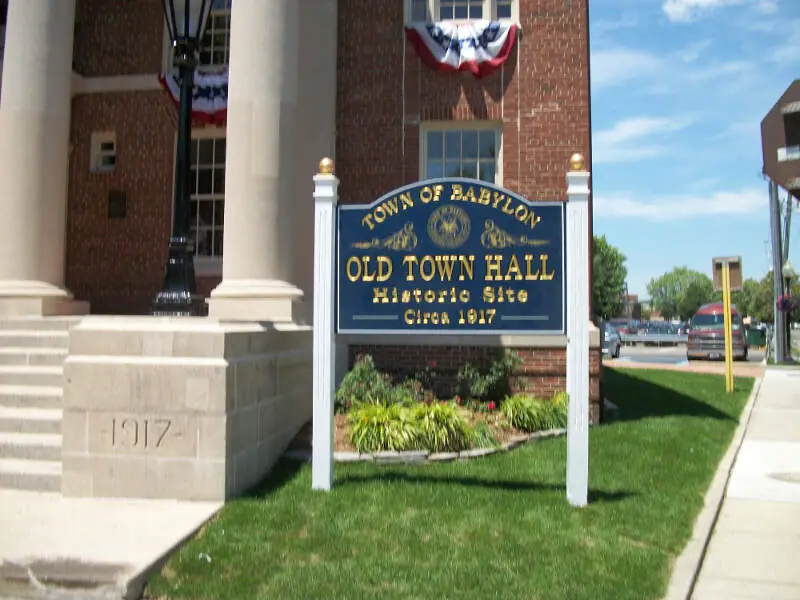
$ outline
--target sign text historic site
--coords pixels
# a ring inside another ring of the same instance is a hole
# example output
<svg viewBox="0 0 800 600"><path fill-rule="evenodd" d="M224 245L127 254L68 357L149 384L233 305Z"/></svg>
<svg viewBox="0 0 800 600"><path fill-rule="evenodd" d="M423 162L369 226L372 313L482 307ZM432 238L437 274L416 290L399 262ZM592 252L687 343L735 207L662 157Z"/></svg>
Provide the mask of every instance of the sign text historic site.
<svg viewBox="0 0 800 600"><path fill-rule="evenodd" d="M502 188L470 179L439 179L417 183L394 191L369 205L340 205L338 219L337 294L336 326L339 333L546 333L561 334L565 332L565 205L560 202L530 202Z"/></svg>

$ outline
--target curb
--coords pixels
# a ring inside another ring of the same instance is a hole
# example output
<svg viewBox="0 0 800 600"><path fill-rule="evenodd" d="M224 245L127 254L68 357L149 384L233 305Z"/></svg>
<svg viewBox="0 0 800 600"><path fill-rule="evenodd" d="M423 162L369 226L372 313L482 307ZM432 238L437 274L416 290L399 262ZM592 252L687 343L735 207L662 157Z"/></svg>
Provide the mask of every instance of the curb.
<svg viewBox="0 0 800 600"><path fill-rule="evenodd" d="M694 524L692 536L674 564L666 595L662 600L690 600L702 567L714 529L720 513L732 471L740 449L763 381L763 377L755 380L754 386L729 446L719 465L706 494L703 507Z"/></svg>
<svg viewBox="0 0 800 600"><path fill-rule="evenodd" d="M333 452L334 462L341 463L364 462L373 462L377 464L411 464L432 463L471 459L506 452L526 443L558 437L566 435L566 429L553 429L514 437L510 441L495 448L477 448L456 452L431 453L425 450L405 451L400 452L388 451L373 453L343 452ZM284 457L291 460L306 462L310 461L312 457L312 450L290 450L285 453Z"/></svg>

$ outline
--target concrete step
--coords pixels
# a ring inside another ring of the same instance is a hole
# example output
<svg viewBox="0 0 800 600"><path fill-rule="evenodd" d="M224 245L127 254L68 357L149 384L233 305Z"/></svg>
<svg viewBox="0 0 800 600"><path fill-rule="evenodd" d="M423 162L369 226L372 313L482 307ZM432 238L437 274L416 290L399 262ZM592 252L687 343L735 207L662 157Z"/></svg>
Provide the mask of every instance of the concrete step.
<svg viewBox="0 0 800 600"><path fill-rule="evenodd" d="M58 492L61 488L61 476L62 470L60 461L41 461L0 458L0 488Z"/></svg>
<svg viewBox="0 0 800 600"><path fill-rule="evenodd" d="M0 347L0 365L20 365L43 366L61 366L66 358L68 353L67 348L36 348L14 347Z"/></svg>
<svg viewBox="0 0 800 600"><path fill-rule="evenodd" d="M10 330L67 331L82 320L84 316L60 316L56 317L19 317L0 319L0 330Z"/></svg>
<svg viewBox="0 0 800 600"><path fill-rule="evenodd" d="M61 446L62 436L57 434L9 433L0 433L0 458L7 459L23 459L33 461L61 461Z"/></svg>
<svg viewBox="0 0 800 600"><path fill-rule="evenodd" d="M0 365L0 385L48 386L63 386L63 367L59 366Z"/></svg>
<svg viewBox="0 0 800 600"><path fill-rule="evenodd" d="M69 331L43 330L42 331L30 330L0 329L0 347L55 348L68 348L69 338Z"/></svg>
<svg viewBox="0 0 800 600"><path fill-rule="evenodd" d="M61 408L62 386L31 386L9 385L0 385L0 406L6 407L29 408Z"/></svg>
<svg viewBox="0 0 800 600"><path fill-rule="evenodd" d="M54 409L5 407L0 405L0 432L7 433L52 434L61 435L62 409Z"/></svg>

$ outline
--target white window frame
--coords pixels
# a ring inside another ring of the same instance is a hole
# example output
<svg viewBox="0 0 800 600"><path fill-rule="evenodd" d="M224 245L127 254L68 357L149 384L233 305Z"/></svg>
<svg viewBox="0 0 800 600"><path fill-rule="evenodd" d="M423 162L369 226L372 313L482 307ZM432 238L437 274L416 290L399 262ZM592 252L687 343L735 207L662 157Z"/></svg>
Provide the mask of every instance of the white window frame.
<svg viewBox="0 0 800 600"><path fill-rule="evenodd" d="M511 10L512 14L510 19L497 19L497 0L481 0L483 4L483 20L498 20L519 22L519 0L511 0ZM440 0L426 0L428 7L429 16L431 17L429 21L435 22L439 20L438 18L440 5ZM406 24L420 23L412 19L412 4L413 0L404 0L405 20ZM456 22L469 21L467 20L456 20Z"/></svg>
<svg viewBox="0 0 800 600"><path fill-rule="evenodd" d="M116 134L112 131L96 131L91 134L90 153L90 171L93 173L111 173L115 171L117 160L117 147ZM103 165L103 159L108 157L114 157L114 165ZM113 150L109 150L103 149L103 145L109 143L113 144Z"/></svg>
<svg viewBox="0 0 800 600"><path fill-rule="evenodd" d="M222 276L222 261L224 253L224 245L223 247L223 255L217 256L206 256L194 255L194 262L196 274L200 276ZM192 140L211 139L223 139L227 137L226 127L208 126L206 127L193 127L192 134ZM173 162L173 206L175 201L174 194L175 160L177 152L177 133L175 136ZM222 193L222 198L216 198L214 194L208 199L216 201L220 200L225 201L227 191ZM190 195L190 203L196 202L195 198ZM224 236L225 223L223 219L222 234ZM190 162L190 167L193 166ZM174 209L172 213L174 216Z"/></svg>
<svg viewBox="0 0 800 600"><path fill-rule="evenodd" d="M421 180L428 179L427 167L428 159L427 134L431 132L466 131L494 131L496 143L495 172L495 179L493 183L499 187L503 187L503 145L502 122L498 121L425 121L420 124L420 143L419 172Z"/></svg>
<svg viewBox="0 0 800 600"><path fill-rule="evenodd" d="M170 36L166 23L164 20L163 29L162 73L175 73L177 69L173 63L172 59L173 55ZM231 7L222 9L212 9L208 18L207 32L211 30L214 16L226 15L230 17ZM200 72L213 72L222 70L228 67L228 63L222 65L198 65L197 70ZM228 52L228 62L230 57L230 29L229 29L227 54ZM228 0L229 4L233 0Z"/></svg>

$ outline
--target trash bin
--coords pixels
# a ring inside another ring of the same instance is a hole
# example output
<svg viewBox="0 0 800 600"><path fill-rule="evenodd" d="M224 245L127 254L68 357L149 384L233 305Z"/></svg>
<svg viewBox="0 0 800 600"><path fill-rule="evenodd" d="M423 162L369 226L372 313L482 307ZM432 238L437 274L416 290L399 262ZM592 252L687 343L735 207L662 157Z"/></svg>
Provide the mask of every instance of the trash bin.
<svg viewBox="0 0 800 600"><path fill-rule="evenodd" d="M765 346L766 340L766 333L764 330L756 328L748 328L746 331L746 338L748 347L757 347L757 348Z"/></svg>

